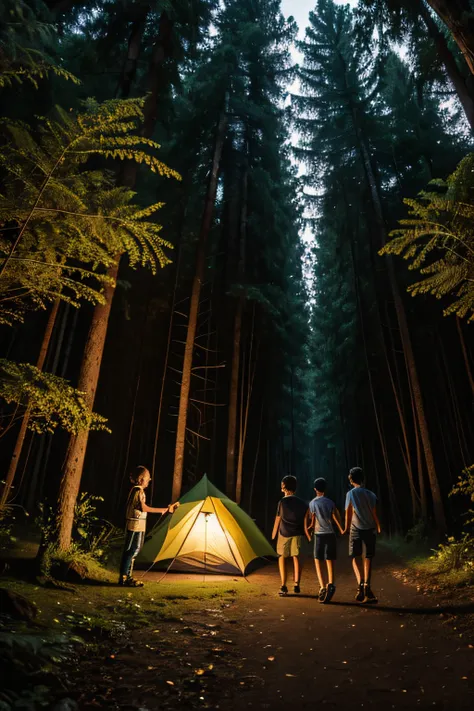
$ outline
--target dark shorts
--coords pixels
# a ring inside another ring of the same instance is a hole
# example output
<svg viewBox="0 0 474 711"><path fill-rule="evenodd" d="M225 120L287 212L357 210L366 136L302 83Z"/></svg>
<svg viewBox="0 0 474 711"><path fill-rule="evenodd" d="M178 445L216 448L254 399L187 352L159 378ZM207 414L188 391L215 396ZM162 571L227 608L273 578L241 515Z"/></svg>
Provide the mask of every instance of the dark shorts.
<svg viewBox="0 0 474 711"><path fill-rule="evenodd" d="M351 526L349 540L349 557L357 557L362 555L363 552L366 558L371 558L375 556L376 540L376 534L375 529L359 529L354 526Z"/></svg>
<svg viewBox="0 0 474 711"><path fill-rule="evenodd" d="M337 556L337 543L335 534L316 534L314 538L314 558L318 560L336 560Z"/></svg>

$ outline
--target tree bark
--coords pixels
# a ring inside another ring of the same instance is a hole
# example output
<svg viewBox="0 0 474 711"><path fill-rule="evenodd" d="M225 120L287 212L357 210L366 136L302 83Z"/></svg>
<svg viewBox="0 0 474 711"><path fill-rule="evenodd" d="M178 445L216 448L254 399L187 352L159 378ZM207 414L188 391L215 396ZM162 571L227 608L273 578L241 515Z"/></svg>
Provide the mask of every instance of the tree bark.
<svg viewBox="0 0 474 711"><path fill-rule="evenodd" d="M22 451L27 431L30 418L30 411L28 407L22 420L7 474L5 480L0 501L0 506L6 504L10 493ZM53 331L56 321L61 299L57 298L54 303L48 319L36 366L40 372L43 368L52 336Z"/></svg>
<svg viewBox="0 0 474 711"><path fill-rule="evenodd" d="M228 420L227 460L226 473L226 494L234 500L236 493L236 452L239 378L240 370L242 322L245 300L244 296L240 295L237 300L234 323L232 364L230 388ZM239 255L237 271L237 279L241 288L245 270L245 252L247 209L247 171L245 167L242 179L240 216L239 221Z"/></svg>
<svg viewBox="0 0 474 711"><path fill-rule="evenodd" d="M466 374L469 382L472 394L474 397L474 379L470 363L469 358L462 329L461 320L460 318L456 316L456 325L458 333L465 366L466 370Z"/></svg>
<svg viewBox="0 0 474 711"><path fill-rule="evenodd" d="M458 45L463 55L471 73L474 74L474 13L471 5L470 0L426 0L431 7L446 25L450 31L454 39Z"/></svg>
<svg viewBox="0 0 474 711"><path fill-rule="evenodd" d="M131 88L136 75L137 66L142 44L143 35L145 30L147 18L152 6L148 3L144 3L139 9L139 14L133 22L129 38L127 56L122 70L121 79L117 86L116 96L126 97L130 95Z"/></svg>
<svg viewBox="0 0 474 711"><path fill-rule="evenodd" d="M255 302L254 304L253 311L251 336L249 350L248 366L247 385L247 395L244 408L244 368L242 373L241 384L240 428L239 439L239 446L237 462L235 501L239 504L241 503L243 483L243 466L245 445L246 443L251 399L258 360L258 342L255 354L253 368L252 367L253 346L255 331Z"/></svg>
<svg viewBox="0 0 474 711"><path fill-rule="evenodd" d="M115 285L118 274L121 255L117 255L116 263L108 270L108 275L114 282L104 290L105 303L95 307L82 361L78 387L85 392L85 399L89 407L93 408L105 343L108 323L115 291ZM74 513L74 508L80 485L89 433L87 431L71 437L63 468L58 500L57 542L60 549L65 550L70 546ZM171 24L167 14L163 11L160 17L157 40L154 46L150 62L148 83L150 90L144 106L144 119L142 134L148 138L152 135L156 118L156 107L160 83L160 68L169 50ZM120 182L130 188L135 184L139 166L131 161L121 172ZM121 79L121 89L131 88L123 72ZM129 52L133 46L135 64L139 56L133 43L129 43ZM126 96L122 89L121 96ZM131 71L129 63L127 71Z"/></svg>
<svg viewBox="0 0 474 711"><path fill-rule="evenodd" d="M178 416L172 491L172 500L175 501L180 497L182 485L187 416L188 412L194 345L197 326L201 287L205 272L206 262L206 249L208 237L211 226L217 189L219 170L227 123L227 117L224 109L219 119L215 140L211 172L209 178L205 203L197 250L195 274L193 280L190 304L181 383Z"/></svg>
<svg viewBox="0 0 474 711"><path fill-rule="evenodd" d="M260 416L258 434L254 463L250 487L249 496L249 501L248 510L250 517L252 514L253 502L253 498L255 483L256 473L260 454L261 440L263 418L264 408L264 400L262 397Z"/></svg>
<svg viewBox="0 0 474 711"><path fill-rule="evenodd" d="M423 0L419 0L420 14L427 28L429 34L434 42L439 56L443 64L447 74L453 85L472 130L474 130L474 100L468 88L465 80L459 68L455 58L449 48L445 37L439 29L430 12Z"/></svg>
<svg viewBox="0 0 474 711"><path fill-rule="evenodd" d="M228 433L226 463L226 493L231 499L235 499L236 471L235 466L236 460L237 423L238 407L238 391L240 367L242 322L244 301L243 297L239 297L237 301L234 321L233 344L232 367L231 371L229 405L228 416Z"/></svg>
<svg viewBox="0 0 474 711"><path fill-rule="evenodd" d="M83 430L78 434L71 437L63 469L58 498L58 507L57 516L58 520L57 541L60 550L66 550L70 547L75 505L79 490L83 467L89 435L89 430ZM105 341L115 286L109 284L104 291L105 303L95 307L85 347L78 384L78 389L85 393L85 403L92 410L96 393ZM116 281L119 267L119 260L116 261L114 272L109 270L110 276Z"/></svg>

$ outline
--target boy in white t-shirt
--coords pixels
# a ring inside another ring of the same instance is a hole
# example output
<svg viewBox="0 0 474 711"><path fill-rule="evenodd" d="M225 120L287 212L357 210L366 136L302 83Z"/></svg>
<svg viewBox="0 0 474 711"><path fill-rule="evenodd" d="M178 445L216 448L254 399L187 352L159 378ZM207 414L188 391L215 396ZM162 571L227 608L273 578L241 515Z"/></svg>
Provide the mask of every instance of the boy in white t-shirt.
<svg viewBox="0 0 474 711"><path fill-rule="evenodd" d="M310 502L308 514L305 523L305 530L307 538L311 542L311 532L314 532L314 555L316 571L320 587L318 598L320 603L329 603L335 593L334 574L334 562L337 557L337 542L334 524L342 534L342 527L339 512L334 502L325 495L326 489L326 480L322 478L317 478L314 483L316 497ZM322 561L326 562L328 581L327 586L323 582Z"/></svg>

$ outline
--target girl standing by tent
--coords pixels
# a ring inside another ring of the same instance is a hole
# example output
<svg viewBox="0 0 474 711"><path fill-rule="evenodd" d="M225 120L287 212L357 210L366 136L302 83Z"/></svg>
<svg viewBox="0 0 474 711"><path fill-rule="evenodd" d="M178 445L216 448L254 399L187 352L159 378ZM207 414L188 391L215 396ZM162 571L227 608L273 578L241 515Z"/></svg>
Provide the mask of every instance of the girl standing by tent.
<svg viewBox="0 0 474 711"><path fill-rule="evenodd" d="M179 505L179 501L164 508L155 508L147 505L145 491L151 481L151 477L147 468L139 465L130 477L133 486L128 496L126 507L126 533L120 568L119 585L130 587L142 587L143 583L135 580L132 575L134 561L143 545L146 528L147 513L172 513Z"/></svg>

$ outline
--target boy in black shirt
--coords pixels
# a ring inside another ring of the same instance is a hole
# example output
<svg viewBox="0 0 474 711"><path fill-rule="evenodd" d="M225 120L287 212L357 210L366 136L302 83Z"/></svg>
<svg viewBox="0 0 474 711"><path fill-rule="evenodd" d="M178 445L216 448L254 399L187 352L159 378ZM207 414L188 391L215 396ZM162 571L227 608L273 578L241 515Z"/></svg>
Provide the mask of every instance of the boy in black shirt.
<svg viewBox="0 0 474 711"><path fill-rule="evenodd" d="M281 483L281 490L285 497L279 502L272 535L272 540L278 537L276 550L279 556L279 568L281 579L280 595L287 595L288 591L286 584L287 576L286 559L292 557L294 567L294 593L300 593L301 564L299 558L305 531L305 519L308 509L307 503L295 495L298 480L293 476L285 476Z"/></svg>

